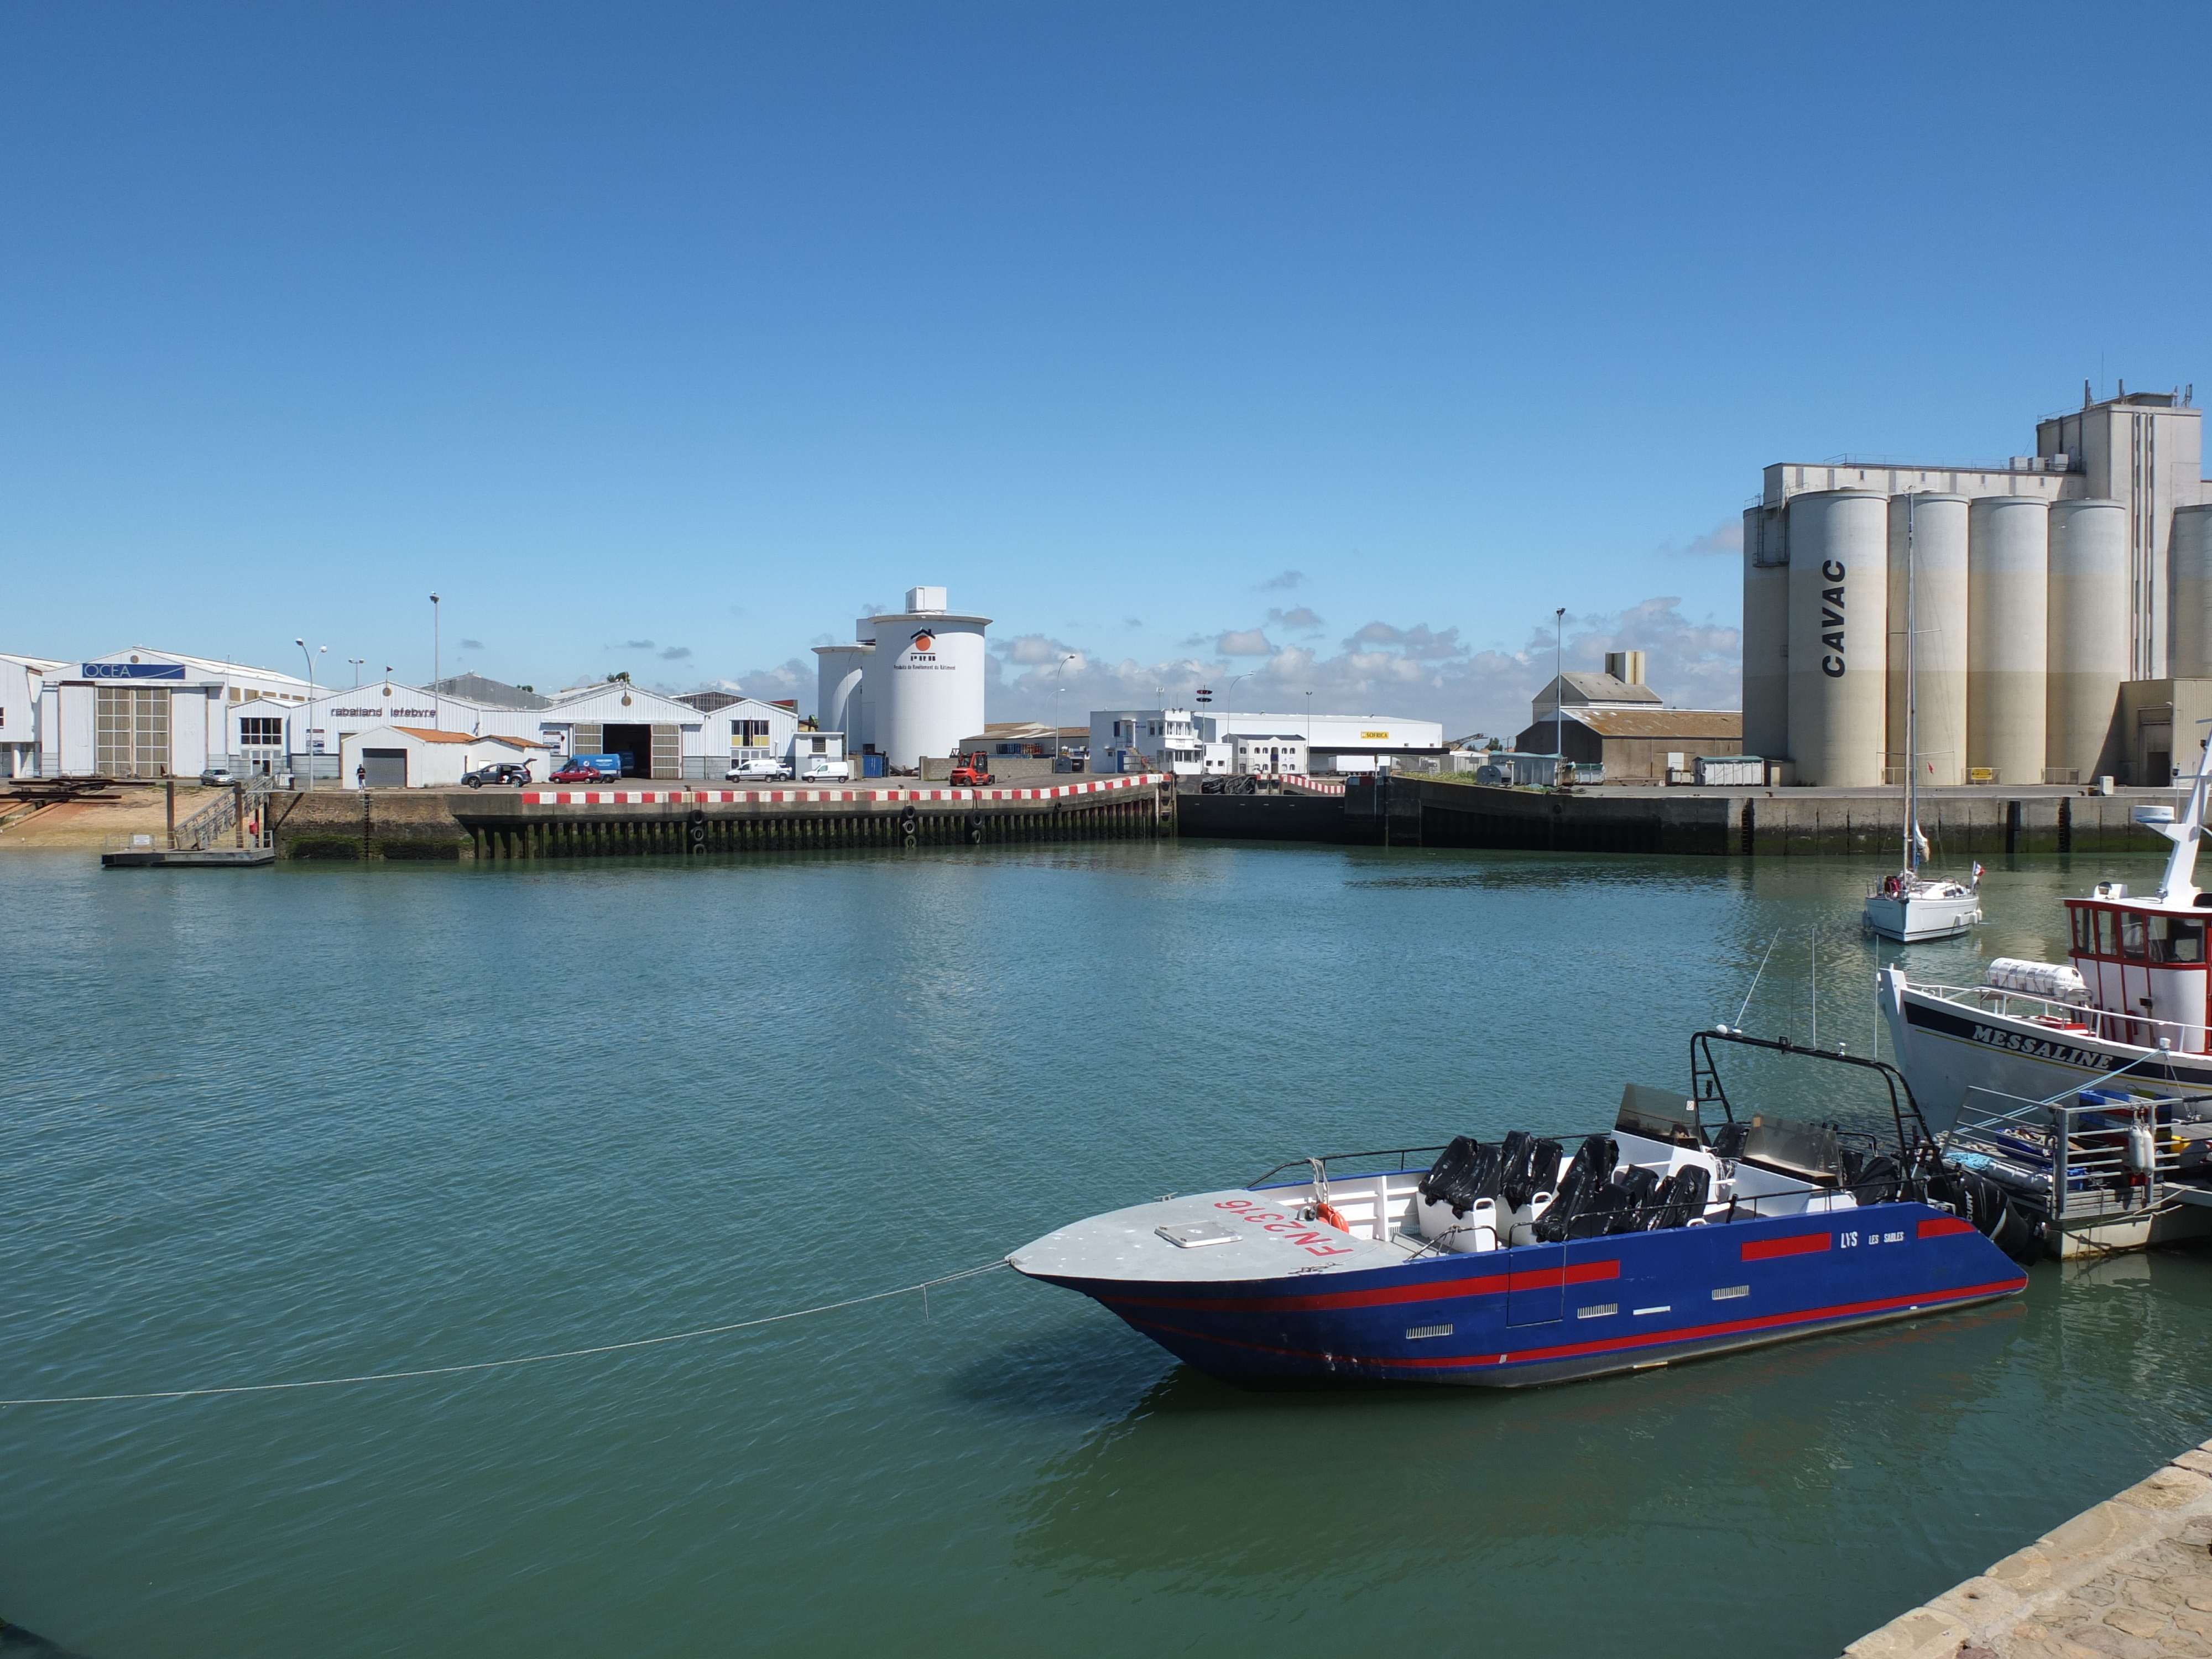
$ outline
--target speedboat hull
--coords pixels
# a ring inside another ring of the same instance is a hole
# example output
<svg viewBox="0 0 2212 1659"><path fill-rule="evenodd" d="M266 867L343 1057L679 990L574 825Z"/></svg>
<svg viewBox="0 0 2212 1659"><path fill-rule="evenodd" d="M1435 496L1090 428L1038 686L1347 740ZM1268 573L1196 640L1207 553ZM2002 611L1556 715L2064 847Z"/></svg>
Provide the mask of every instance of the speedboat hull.
<svg viewBox="0 0 2212 1659"><path fill-rule="evenodd" d="M1246 1386L1398 1382L1506 1388L1557 1382L1677 1362L1748 1346L1965 1306L2015 1293L2027 1284L2023 1271L1966 1221L1923 1202L1903 1201L1707 1224L1455 1255L1420 1255L1299 1218L1296 1203L1262 1189L1239 1189L1133 1206L1049 1234L1010 1258L1019 1272L1086 1294L1193 1367ZM1226 1234L1205 1247L1177 1246L1169 1233Z"/></svg>

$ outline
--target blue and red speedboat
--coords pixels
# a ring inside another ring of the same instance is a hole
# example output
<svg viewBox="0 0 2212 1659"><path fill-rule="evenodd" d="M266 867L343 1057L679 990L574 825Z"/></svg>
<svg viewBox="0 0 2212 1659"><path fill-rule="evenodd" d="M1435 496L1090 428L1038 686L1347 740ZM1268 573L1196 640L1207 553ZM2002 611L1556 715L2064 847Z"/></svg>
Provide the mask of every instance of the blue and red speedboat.
<svg viewBox="0 0 2212 1659"><path fill-rule="evenodd" d="M1163 1200L1101 1215L1044 1236L1009 1258L1024 1274L1083 1292L1195 1368L1243 1385L1406 1382L1510 1387L1571 1380L1967 1306L2019 1292L2043 1240L1992 1182L1944 1166L1901 1078L1883 1063L1719 1030L1692 1037L1693 1095L1629 1085L1610 1133L1558 1139L1518 1131L1492 1145L1462 1136L1447 1146L1302 1159L1241 1188ZM1889 1082L1895 1144L1835 1125L1756 1115L1737 1121L1711 1060L1714 1039L1873 1069Z"/></svg>

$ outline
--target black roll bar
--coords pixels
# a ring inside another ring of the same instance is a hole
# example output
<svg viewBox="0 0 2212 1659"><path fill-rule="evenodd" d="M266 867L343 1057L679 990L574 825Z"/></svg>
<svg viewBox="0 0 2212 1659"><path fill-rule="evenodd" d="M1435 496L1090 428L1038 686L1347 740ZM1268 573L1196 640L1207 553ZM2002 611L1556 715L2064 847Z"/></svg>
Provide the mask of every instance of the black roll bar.
<svg viewBox="0 0 2212 1659"><path fill-rule="evenodd" d="M1907 1151L1919 1144L1934 1144L1935 1139L1905 1077L1893 1065L1874 1059L1799 1044L1788 1038L1760 1038L1723 1025L1693 1032L1690 1041L1692 1097L1700 1105L1709 1100L1718 1102L1729 1122L1735 1122L1710 1043L1716 1040L1792 1056L1839 1063L1877 1073L1887 1084L1900 1151ZM1905 1114L1908 1108L1917 1134L1907 1133Z"/></svg>

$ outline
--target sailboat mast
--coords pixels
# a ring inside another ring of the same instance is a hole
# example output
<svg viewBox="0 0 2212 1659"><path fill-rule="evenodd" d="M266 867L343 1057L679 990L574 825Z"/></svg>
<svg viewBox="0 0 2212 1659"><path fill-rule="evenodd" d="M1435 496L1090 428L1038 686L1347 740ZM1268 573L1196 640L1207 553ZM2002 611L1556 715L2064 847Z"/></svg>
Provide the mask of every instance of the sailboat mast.
<svg viewBox="0 0 2212 1659"><path fill-rule="evenodd" d="M1908 494L1905 602L1905 731L1906 763L1903 834L1904 866L1908 877L1917 873L1917 716L1916 631L1914 623L1914 500Z"/></svg>

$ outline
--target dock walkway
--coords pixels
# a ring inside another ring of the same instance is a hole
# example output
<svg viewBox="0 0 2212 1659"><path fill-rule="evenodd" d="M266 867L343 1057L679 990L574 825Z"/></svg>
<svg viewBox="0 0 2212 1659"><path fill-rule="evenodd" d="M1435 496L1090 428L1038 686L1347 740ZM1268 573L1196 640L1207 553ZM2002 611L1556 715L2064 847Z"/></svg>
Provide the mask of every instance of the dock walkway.
<svg viewBox="0 0 2212 1659"><path fill-rule="evenodd" d="M2165 1659L2168 1656L2212 1656L2212 1441L2180 1455L2143 1480L2060 1526L1984 1571L1850 1644L1844 1659Z"/></svg>

